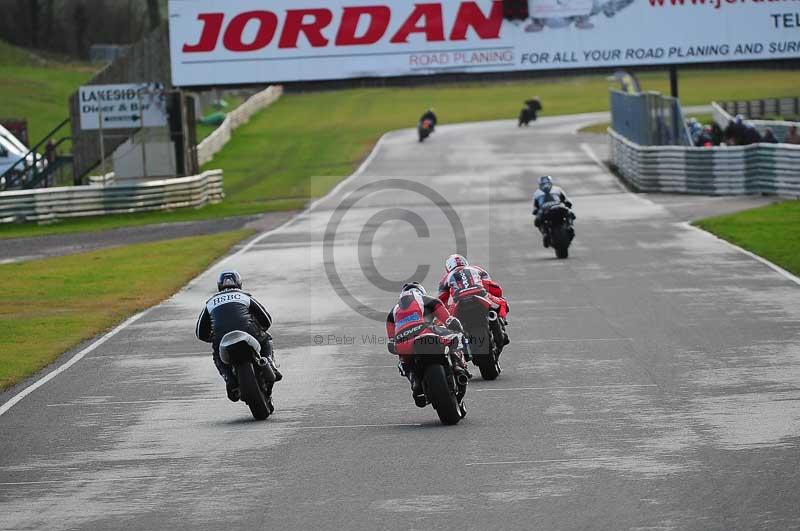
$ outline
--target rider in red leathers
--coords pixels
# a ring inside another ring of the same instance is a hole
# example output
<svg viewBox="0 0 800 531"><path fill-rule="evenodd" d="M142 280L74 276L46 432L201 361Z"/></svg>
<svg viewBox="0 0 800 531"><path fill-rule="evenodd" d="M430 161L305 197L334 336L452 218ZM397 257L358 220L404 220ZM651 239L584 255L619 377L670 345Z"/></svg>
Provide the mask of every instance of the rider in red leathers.
<svg viewBox="0 0 800 531"><path fill-rule="evenodd" d="M423 286L416 282L404 285L398 302L387 317L386 328L389 343L388 347L390 352L399 356L401 373L406 376L411 384L413 397L418 406L425 407L426 403L421 383L421 376L415 373L413 361L415 340L422 335L431 333L444 337L450 336L455 332L464 332L460 321L451 315L445 305L438 299L428 296ZM468 374L463 356L458 352L459 368ZM445 324L444 328L436 323Z"/></svg>
<svg viewBox="0 0 800 531"><path fill-rule="evenodd" d="M481 285L487 293L487 298L499 306L498 314L505 324L509 310L509 306L507 301L503 296L503 291L501 286L497 282L493 281L486 270L478 266L470 265L464 257L455 253L447 259L445 265L445 272L439 284L439 290L438 297L450 310L456 284L452 282L453 271L463 268L468 268L476 273L479 279Z"/></svg>

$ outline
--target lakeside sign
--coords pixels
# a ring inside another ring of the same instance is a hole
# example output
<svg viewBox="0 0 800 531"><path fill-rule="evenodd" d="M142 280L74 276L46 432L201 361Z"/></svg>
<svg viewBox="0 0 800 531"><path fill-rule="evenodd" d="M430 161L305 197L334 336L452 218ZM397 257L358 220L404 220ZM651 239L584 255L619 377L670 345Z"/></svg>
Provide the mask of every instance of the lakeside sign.
<svg viewBox="0 0 800 531"><path fill-rule="evenodd" d="M79 92L81 130L116 129L130 129L144 127L161 127L167 124L166 98L163 85L155 83L93 85L81 86Z"/></svg>
<svg viewBox="0 0 800 531"><path fill-rule="evenodd" d="M461 72L471 73L781 59L800 57L800 1L766 0L529 0L530 20L514 23L504 20L502 0L445 0L417 3L405 0L169 0L173 84L180 86L216 85L419 75Z"/></svg>

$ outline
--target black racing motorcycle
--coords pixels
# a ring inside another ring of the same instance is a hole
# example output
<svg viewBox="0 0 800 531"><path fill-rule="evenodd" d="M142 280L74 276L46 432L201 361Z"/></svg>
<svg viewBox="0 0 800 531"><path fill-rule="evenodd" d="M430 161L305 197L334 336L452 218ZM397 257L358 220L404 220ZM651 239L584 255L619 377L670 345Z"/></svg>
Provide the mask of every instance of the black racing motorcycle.
<svg viewBox="0 0 800 531"><path fill-rule="evenodd" d="M258 420L266 420L274 411L271 394L273 385L275 381L275 375L267 359L261 356L261 344L251 335L242 331L234 331L225 335L221 340L219 351L222 362L232 367L234 373L238 380L241 400L247 404L254 418Z"/></svg>
<svg viewBox="0 0 800 531"><path fill-rule="evenodd" d="M436 411L442 423L446 425L455 425L466 416L466 409L463 401L469 380L469 373L460 366L459 356L461 352L463 338L461 334L453 333L443 336L432 332L422 334L414 340L414 349L413 364L416 375L420 377L424 396L414 400L419 408L431 404ZM393 342L390 350L395 351Z"/></svg>
<svg viewBox="0 0 800 531"><path fill-rule="evenodd" d="M536 120L537 117L535 112L526 106L522 108L519 114L518 121L518 127L529 126L529 123Z"/></svg>
<svg viewBox="0 0 800 531"><path fill-rule="evenodd" d="M530 122L537 120L537 113L542 110L541 102L537 99L533 99L525 101L525 106L521 110L518 119L518 127L528 126Z"/></svg>
<svg viewBox="0 0 800 531"><path fill-rule="evenodd" d="M541 222L544 234L548 237L551 247L553 248L558 259L564 259L568 258L570 245L575 236L574 221L574 215L568 206L564 204L558 204L545 209L541 217Z"/></svg>
<svg viewBox="0 0 800 531"><path fill-rule="evenodd" d="M424 119L419 122L418 127L418 132L419 142L422 142L431 135L434 129L434 125L432 120L428 119Z"/></svg>
<svg viewBox="0 0 800 531"><path fill-rule="evenodd" d="M497 312L498 308L496 304L485 297L485 293L481 292L464 296L456 295L452 313L462 323L472 361L479 369L484 380L495 380L501 372L499 364L499 358L504 345L503 325Z"/></svg>

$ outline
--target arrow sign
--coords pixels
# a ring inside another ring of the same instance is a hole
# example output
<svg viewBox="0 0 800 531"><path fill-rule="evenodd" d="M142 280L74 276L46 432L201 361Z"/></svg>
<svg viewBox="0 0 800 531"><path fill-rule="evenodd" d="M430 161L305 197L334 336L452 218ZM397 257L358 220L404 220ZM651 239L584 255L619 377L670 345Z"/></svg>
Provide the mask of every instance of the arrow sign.
<svg viewBox="0 0 800 531"><path fill-rule="evenodd" d="M166 97L163 85L152 83L139 83L139 84L93 85L81 87L79 93L79 98L81 125L82 130L96 130L101 128L101 122L103 129L129 129L143 127L162 127L167 125ZM141 113L137 112L141 108Z"/></svg>

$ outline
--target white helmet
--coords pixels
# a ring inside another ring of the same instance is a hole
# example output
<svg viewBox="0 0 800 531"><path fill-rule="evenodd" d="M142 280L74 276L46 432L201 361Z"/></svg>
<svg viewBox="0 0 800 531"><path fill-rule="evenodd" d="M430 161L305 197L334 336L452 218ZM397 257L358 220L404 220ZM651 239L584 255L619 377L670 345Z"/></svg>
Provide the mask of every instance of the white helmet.
<svg viewBox="0 0 800 531"><path fill-rule="evenodd" d="M466 259L462 255L454 254L447 258L445 265L446 272L451 272L457 268L464 267L469 265Z"/></svg>

